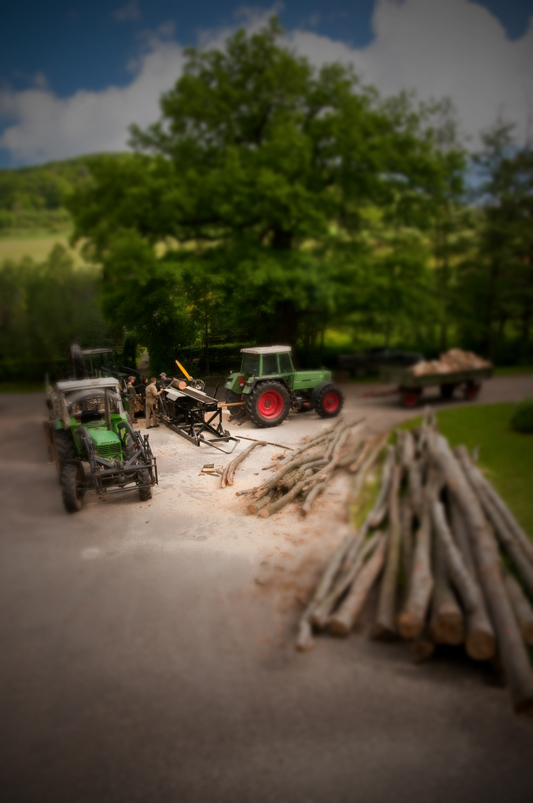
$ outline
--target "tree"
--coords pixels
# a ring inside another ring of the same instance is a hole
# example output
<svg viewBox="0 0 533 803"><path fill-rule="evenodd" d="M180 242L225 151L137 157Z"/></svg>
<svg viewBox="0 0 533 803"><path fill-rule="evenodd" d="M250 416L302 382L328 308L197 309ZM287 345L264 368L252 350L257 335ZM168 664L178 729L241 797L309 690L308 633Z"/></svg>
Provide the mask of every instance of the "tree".
<svg viewBox="0 0 533 803"><path fill-rule="evenodd" d="M242 29L228 40L224 50L190 49L183 75L161 101L162 119L145 131L132 127L132 141L137 153L120 162L103 159L92 165L94 185L75 194L69 205L76 223L76 237L89 237L90 247L106 266L105 282L112 281L112 255L116 238L132 237L146 260L141 240L154 254L166 242L167 254L151 259L154 279L161 270L161 288L166 286L171 263L175 269L175 286L184 287L180 266L194 258L201 264L209 264L231 316L253 313L253 333L264 342L315 340L352 294L374 280L372 274L363 275L357 262L362 248L363 212L370 205L386 206L395 203L403 221L417 218L431 194L444 192L458 166L449 157L443 158L428 120L406 97L384 103L373 90L363 87L352 70L334 63L316 72L308 62L281 44L282 30L275 18L260 32L249 36ZM130 293L132 285L124 285L123 293Z"/></svg>

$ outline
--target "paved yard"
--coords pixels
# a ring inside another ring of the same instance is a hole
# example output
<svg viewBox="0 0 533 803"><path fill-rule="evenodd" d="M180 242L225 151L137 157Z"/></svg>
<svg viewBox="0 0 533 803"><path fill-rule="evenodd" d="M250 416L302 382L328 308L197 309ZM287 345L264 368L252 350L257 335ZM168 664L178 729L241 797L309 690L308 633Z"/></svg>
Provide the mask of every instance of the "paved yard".
<svg viewBox="0 0 533 803"><path fill-rule="evenodd" d="M294 508L267 520L248 516L235 492L265 477L261 469L280 448L258 448L237 474L235 488L220 489L216 478L198 475L204 461L224 465L229 458L191 445L164 427L149 431L162 478L151 502L142 504L132 494L102 502L90 496L80 514L69 516L63 511L54 467L47 465L41 432L44 404L39 396L0 396L1 430L0 496L2 505L0 639L1 800L47 803L138 801L327 802L380 801L531 801L533 797L533 725L514 718L505 689L494 686L488 669L445 655L422 667L412 666L405 644L375 644L359 633L344 641L320 638L313 653L301 655L293 651L294 627L317 570L337 543L342 480L328 493L321 508L302 521ZM380 432L412 415L391 396L360 397L375 386L347 384L345 415L350 421L365 417L368 428ZM234 432L290 445L325 425L313 414L291 416L280 428L260 432L247 423ZM533 376L517 376L487 382L479 403L513 400L533 395Z"/></svg>

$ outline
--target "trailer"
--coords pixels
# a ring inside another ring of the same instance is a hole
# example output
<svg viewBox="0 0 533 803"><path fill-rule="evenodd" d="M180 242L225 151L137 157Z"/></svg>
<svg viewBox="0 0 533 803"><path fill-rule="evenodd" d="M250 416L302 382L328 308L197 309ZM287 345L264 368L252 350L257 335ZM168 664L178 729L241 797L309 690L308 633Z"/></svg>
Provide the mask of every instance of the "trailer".
<svg viewBox="0 0 533 803"><path fill-rule="evenodd" d="M493 367L477 368L454 372L430 374L415 376L410 369L383 366L380 370L380 378L383 383L396 385L401 398L401 402L405 408L412 408L419 405L425 388L433 386L438 386L443 399L450 400L458 389L462 393L464 398L470 401L477 399L484 379L489 379L492 375Z"/></svg>

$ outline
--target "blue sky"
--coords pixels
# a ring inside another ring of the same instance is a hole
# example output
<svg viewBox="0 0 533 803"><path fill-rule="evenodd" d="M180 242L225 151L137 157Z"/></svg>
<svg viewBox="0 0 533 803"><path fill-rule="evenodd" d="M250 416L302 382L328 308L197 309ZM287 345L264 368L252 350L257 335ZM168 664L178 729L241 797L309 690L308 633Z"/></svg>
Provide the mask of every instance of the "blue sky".
<svg viewBox="0 0 533 803"><path fill-rule="evenodd" d="M134 120L144 125L157 117L157 96L176 81L183 64L184 45L222 46L225 37L241 24L254 30L275 10L287 31L288 42L317 65L332 60L349 61L385 94L413 88L421 98L448 94L455 101L467 135L473 136L501 112L526 127L529 114L533 121L533 29L533 0L304 0L241 3L230 0L201 0L182 2L167 0L127 0L82 2L12 2L1 16L0 79L0 166L28 164L99 150L119 150L127 145L127 126Z"/></svg>

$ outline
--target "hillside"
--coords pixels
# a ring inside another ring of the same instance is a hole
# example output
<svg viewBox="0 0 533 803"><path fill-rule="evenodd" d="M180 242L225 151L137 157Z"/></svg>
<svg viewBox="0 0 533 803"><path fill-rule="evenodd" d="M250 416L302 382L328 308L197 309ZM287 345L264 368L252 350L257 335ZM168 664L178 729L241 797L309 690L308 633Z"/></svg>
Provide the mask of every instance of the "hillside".
<svg viewBox="0 0 533 803"><path fill-rule="evenodd" d="M0 169L0 236L41 232L48 233L65 232L71 229L71 218L63 204L65 197L77 188L91 182L90 162L99 156L94 154L36 166L7 169ZM116 154L116 158L121 158L123 154Z"/></svg>

